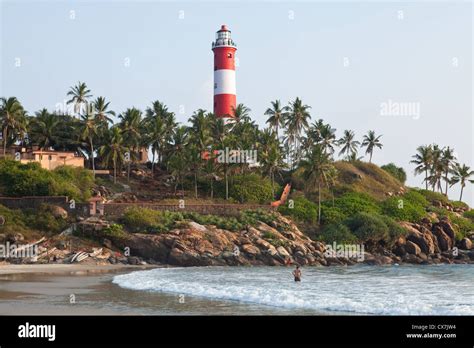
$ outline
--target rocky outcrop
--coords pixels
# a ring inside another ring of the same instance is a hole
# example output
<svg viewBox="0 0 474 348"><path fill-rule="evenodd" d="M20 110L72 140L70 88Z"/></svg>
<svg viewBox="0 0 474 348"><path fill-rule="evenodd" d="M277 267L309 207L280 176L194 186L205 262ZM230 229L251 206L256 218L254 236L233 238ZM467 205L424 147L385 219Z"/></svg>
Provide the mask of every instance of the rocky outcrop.
<svg viewBox="0 0 474 348"><path fill-rule="evenodd" d="M420 224L405 222L400 222L400 225L408 232L405 236L399 238L392 248L392 252L401 258L403 262L420 264L425 263L464 263L471 262L474 258L474 253L470 254L466 251L472 249L473 245L471 239L465 238L460 241L456 244L455 230L448 218L443 218L433 223L427 219L423 219Z"/></svg>
<svg viewBox="0 0 474 348"><path fill-rule="evenodd" d="M237 232L227 231L212 225L202 225L195 222L189 222L187 226L172 230L170 232L154 235L137 233L129 235L128 239L116 238L112 242L120 248L129 247L132 254L137 255L145 259L152 259L162 263L180 266L242 265L285 265L297 263L303 265L318 265L327 263L323 253L325 249L324 244L312 240L301 232L291 221L279 215L277 220L270 225L260 222L255 226L249 226L245 229ZM346 264L349 262L337 259L340 264Z"/></svg>

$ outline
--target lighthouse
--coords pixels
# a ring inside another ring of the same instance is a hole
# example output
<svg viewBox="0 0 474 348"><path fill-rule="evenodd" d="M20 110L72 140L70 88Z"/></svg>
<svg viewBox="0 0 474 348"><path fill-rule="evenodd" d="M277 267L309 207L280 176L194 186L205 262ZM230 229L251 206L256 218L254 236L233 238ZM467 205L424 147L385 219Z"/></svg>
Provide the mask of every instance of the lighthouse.
<svg viewBox="0 0 474 348"><path fill-rule="evenodd" d="M231 37L231 32L226 25L222 25L220 30L216 34L216 40L212 44L212 50L214 54L214 113L216 117L225 118L233 117L234 113L233 110L236 106L236 90L235 67L235 53L237 49L236 46Z"/></svg>

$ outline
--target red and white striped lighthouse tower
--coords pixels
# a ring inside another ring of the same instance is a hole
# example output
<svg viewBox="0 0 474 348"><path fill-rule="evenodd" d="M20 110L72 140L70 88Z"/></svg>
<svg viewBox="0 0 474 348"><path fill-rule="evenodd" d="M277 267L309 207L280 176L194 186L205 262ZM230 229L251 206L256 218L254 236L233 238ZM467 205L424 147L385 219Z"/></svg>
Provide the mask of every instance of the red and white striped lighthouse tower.
<svg viewBox="0 0 474 348"><path fill-rule="evenodd" d="M226 25L222 25L220 30L216 34L216 39L212 44L212 49L214 53L214 114L218 117L233 117L233 110L236 106L236 91L235 68L235 51L237 50L236 46L231 37L231 32Z"/></svg>

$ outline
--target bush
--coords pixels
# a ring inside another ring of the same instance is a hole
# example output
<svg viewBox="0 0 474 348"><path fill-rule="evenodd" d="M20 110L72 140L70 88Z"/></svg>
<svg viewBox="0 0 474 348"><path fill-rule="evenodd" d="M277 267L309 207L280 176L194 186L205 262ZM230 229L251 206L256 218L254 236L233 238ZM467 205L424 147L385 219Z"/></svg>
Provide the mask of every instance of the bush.
<svg viewBox="0 0 474 348"><path fill-rule="evenodd" d="M318 209L318 205L301 196L293 199L293 208L290 207L290 202L287 202L286 204L279 207L278 211L284 215L290 216L295 220L299 222L309 223L313 223L317 221Z"/></svg>
<svg viewBox="0 0 474 348"><path fill-rule="evenodd" d="M357 239L351 232L347 226L343 224L332 224L325 227L321 232L320 237L323 242L330 244L334 242L340 244L349 244L356 243Z"/></svg>
<svg viewBox="0 0 474 348"><path fill-rule="evenodd" d="M321 222L323 225L338 224L345 220L348 216L342 212L339 208L324 204L321 209Z"/></svg>
<svg viewBox="0 0 474 348"><path fill-rule="evenodd" d="M60 167L52 171L42 169L39 163L33 162L26 164L11 160L0 160L0 193L7 196L46 196L65 195L77 201L82 201L87 200L90 196L94 180L90 172L82 168L75 168L67 166Z"/></svg>
<svg viewBox="0 0 474 348"><path fill-rule="evenodd" d="M381 216L381 218L388 228L388 236L385 241L390 245L397 241L398 238L406 235L408 231L397 223L396 221L391 218L387 216Z"/></svg>
<svg viewBox="0 0 474 348"><path fill-rule="evenodd" d="M451 201L450 203L453 208L468 209L469 209L469 205L464 202L460 201Z"/></svg>
<svg viewBox="0 0 474 348"><path fill-rule="evenodd" d="M68 225L66 220L60 217L54 217L51 206L47 204L43 204L36 210L31 209L24 212L24 220L27 226L41 231L57 233L62 232Z"/></svg>
<svg viewBox="0 0 474 348"><path fill-rule="evenodd" d="M381 170L382 169L387 172L402 183L405 183L407 176L405 171L402 167L398 167L393 163L389 163L389 164L381 166Z"/></svg>
<svg viewBox="0 0 474 348"><path fill-rule="evenodd" d="M417 192L421 194L432 204L436 201L446 204L448 203L448 200L446 196L445 195L438 192L434 192L429 190L425 190L423 189L421 190L417 190Z"/></svg>
<svg viewBox="0 0 474 348"><path fill-rule="evenodd" d="M463 215L464 217L470 219L473 223L474 221L474 209L473 209L466 211Z"/></svg>
<svg viewBox="0 0 474 348"><path fill-rule="evenodd" d="M182 221L184 218L182 214L168 211L158 211L146 208L138 207L131 207L125 211L120 221L132 232L161 233L169 230L174 226L176 222Z"/></svg>
<svg viewBox="0 0 474 348"><path fill-rule="evenodd" d="M338 198L334 199L334 207L338 208L341 213L347 215L345 216L350 216L360 212L363 212L375 214L380 213L380 208L378 203L375 199L368 195L363 193L354 192L350 192L345 194ZM332 202L325 202L325 205L332 205Z"/></svg>
<svg viewBox="0 0 474 348"><path fill-rule="evenodd" d="M415 205L419 205L426 208L430 205L430 203L425 197L425 196L418 191L413 189L410 189L409 191L405 193L402 197L404 200L409 202Z"/></svg>
<svg viewBox="0 0 474 348"><path fill-rule="evenodd" d="M229 196L241 203L256 203L263 204L270 203L274 199L272 192L271 181L256 174L249 174L245 175L238 175L234 176L230 185ZM279 189L275 183L275 190Z"/></svg>
<svg viewBox="0 0 474 348"><path fill-rule="evenodd" d="M418 204L410 202L409 200L406 200L402 197L391 197L382 203L382 213L393 218L397 220L403 221L407 221L416 222L420 221L426 214L424 207Z"/></svg>
<svg viewBox="0 0 474 348"><path fill-rule="evenodd" d="M347 219L344 223L352 232L357 238L359 242L365 242L369 241L376 242L387 239L389 235L389 230L387 226L381 217L377 215L373 215L365 212L361 212Z"/></svg>
<svg viewBox="0 0 474 348"><path fill-rule="evenodd" d="M121 238L126 236L126 232L124 230L122 225L118 224L111 224L110 226L104 229L103 230L103 235L112 237Z"/></svg>

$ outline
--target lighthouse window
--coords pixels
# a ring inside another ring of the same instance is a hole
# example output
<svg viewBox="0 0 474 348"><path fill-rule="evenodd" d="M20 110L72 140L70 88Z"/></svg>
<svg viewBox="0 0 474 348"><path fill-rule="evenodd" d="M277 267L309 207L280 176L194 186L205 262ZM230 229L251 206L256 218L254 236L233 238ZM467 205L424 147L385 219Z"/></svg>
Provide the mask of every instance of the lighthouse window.
<svg viewBox="0 0 474 348"><path fill-rule="evenodd" d="M227 53L227 58L232 58L232 53Z"/></svg>
<svg viewBox="0 0 474 348"><path fill-rule="evenodd" d="M217 83L214 83L214 89L217 89Z"/></svg>

